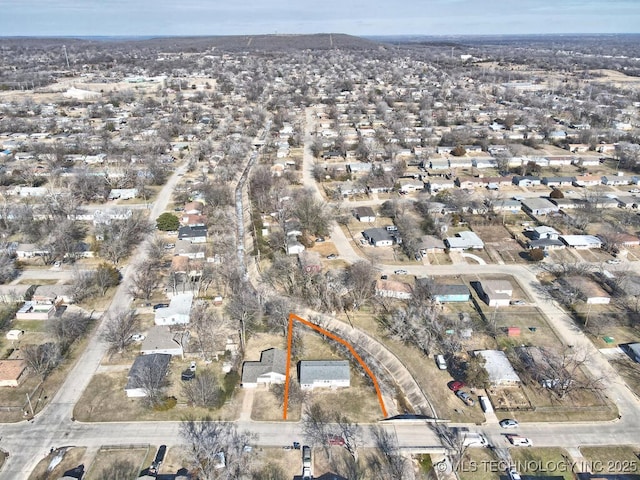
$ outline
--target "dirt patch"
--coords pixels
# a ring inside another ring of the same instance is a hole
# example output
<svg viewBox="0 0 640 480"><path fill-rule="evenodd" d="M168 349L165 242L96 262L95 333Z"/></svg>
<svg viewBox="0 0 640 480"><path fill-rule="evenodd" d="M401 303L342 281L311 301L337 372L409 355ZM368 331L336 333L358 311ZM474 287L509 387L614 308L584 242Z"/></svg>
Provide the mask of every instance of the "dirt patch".
<svg viewBox="0 0 640 480"><path fill-rule="evenodd" d="M80 473L80 463L87 448L81 448L71 447L69 448L61 448L52 452L37 464L29 477L29 480L53 480L61 478L67 472L71 473L70 471L76 469L74 473ZM58 458L62 458L55 467L51 468L54 458L56 459L54 463L58 462ZM4 458L1 453L0 457Z"/></svg>
<svg viewBox="0 0 640 480"><path fill-rule="evenodd" d="M490 387L487 391L492 404L496 410L516 411L523 410L527 410L533 408L523 389L520 387L513 386L515 387Z"/></svg>
<svg viewBox="0 0 640 480"><path fill-rule="evenodd" d="M103 448L98 452L86 475L86 480L102 480L108 478L137 478L140 472L152 462L156 451L148 446L145 448L135 448L127 449L119 448L115 449Z"/></svg>

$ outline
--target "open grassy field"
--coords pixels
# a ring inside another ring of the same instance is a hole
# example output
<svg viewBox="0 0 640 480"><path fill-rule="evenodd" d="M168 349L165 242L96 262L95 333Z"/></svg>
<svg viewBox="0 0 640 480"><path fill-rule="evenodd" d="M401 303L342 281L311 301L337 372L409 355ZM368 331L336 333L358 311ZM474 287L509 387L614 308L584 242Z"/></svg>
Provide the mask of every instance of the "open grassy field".
<svg viewBox="0 0 640 480"><path fill-rule="evenodd" d="M152 462L155 454L155 449L148 446L147 447L109 449L105 448L99 450L85 477L86 480L101 480L109 478L137 478L140 472Z"/></svg>

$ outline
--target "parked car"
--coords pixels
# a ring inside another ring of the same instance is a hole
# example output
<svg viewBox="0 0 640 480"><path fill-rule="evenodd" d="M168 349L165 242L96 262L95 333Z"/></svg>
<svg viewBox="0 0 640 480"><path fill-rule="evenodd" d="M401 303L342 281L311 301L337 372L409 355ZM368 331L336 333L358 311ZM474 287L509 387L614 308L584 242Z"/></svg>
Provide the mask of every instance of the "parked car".
<svg viewBox="0 0 640 480"><path fill-rule="evenodd" d="M303 468L302 480L312 480L311 471L312 470L308 467L304 467L306 468Z"/></svg>
<svg viewBox="0 0 640 480"><path fill-rule="evenodd" d="M158 449L155 458L150 467L149 470L150 473L157 474L160 467L165 457L167 446L162 444Z"/></svg>
<svg viewBox="0 0 640 480"><path fill-rule="evenodd" d="M140 342L144 340L145 338L145 336L141 334L133 334L131 337L132 340L136 342Z"/></svg>
<svg viewBox="0 0 640 480"><path fill-rule="evenodd" d="M636 193L634 194L640 193L640 189L636 188L629 190L629 193Z"/></svg>
<svg viewBox="0 0 640 480"><path fill-rule="evenodd" d="M447 364L444 355L440 355L440 354L435 356L435 359L437 367L441 370L446 370L447 368Z"/></svg>
<svg viewBox="0 0 640 480"><path fill-rule="evenodd" d="M168 243L164 245L164 249L169 250L174 248L175 246L176 245L172 243Z"/></svg>
<svg viewBox="0 0 640 480"><path fill-rule="evenodd" d="M401 269L399 269L394 271L394 274L399 275L406 275L408 273L407 270Z"/></svg>
<svg viewBox="0 0 640 480"><path fill-rule="evenodd" d="M508 476L510 480L521 480L521 476L520 475L515 468L511 467L507 472Z"/></svg>
<svg viewBox="0 0 640 480"><path fill-rule="evenodd" d="M334 446L344 446L345 442L343 437L339 435L328 435L327 440L328 444Z"/></svg>
<svg viewBox="0 0 640 480"><path fill-rule="evenodd" d="M169 307L169 304L167 303L158 303L153 306L153 309L154 311L161 308L165 308Z"/></svg>
<svg viewBox="0 0 640 480"><path fill-rule="evenodd" d="M191 361L189 369L190 371L195 372L197 367L196 361Z"/></svg>
<svg viewBox="0 0 640 480"><path fill-rule="evenodd" d="M191 369L185 369L181 374L181 380L184 381L189 381L195 378L195 371L189 370Z"/></svg>
<svg viewBox="0 0 640 480"><path fill-rule="evenodd" d="M469 406L471 406L475 405L475 402L471 397L469 393L462 390L457 390L455 393L458 398L459 398Z"/></svg>
<svg viewBox="0 0 640 480"><path fill-rule="evenodd" d="M383 280L387 280L388 279L388 275L381 275L381 279Z"/></svg>
<svg viewBox="0 0 640 480"><path fill-rule="evenodd" d="M513 300L509 302L511 303L509 304L513 305L517 305L519 306L526 305L526 302L522 300Z"/></svg>
<svg viewBox="0 0 640 480"><path fill-rule="evenodd" d="M300 450L301 446L301 444L299 442L295 441L293 443L293 448L299 450Z"/></svg>
<svg viewBox="0 0 640 480"><path fill-rule="evenodd" d="M532 442L529 438L523 437L516 435L508 435L507 437L510 443L515 446L526 446L530 447L534 445Z"/></svg>
<svg viewBox="0 0 640 480"><path fill-rule="evenodd" d="M315 240L315 242L320 243L325 241L325 238L323 237L317 237Z"/></svg>
<svg viewBox="0 0 640 480"><path fill-rule="evenodd" d="M612 265L617 265L621 263L621 261L617 259L610 259L609 261L608 259L606 263Z"/></svg>
<svg viewBox="0 0 640 480"><path fill-rule="evenodd" d="M455 392L465 387L465 386L464 382L460 381L450 381L447 385L450 390L454 392Z"/></svg>
<svg viewBox="0 0 640 480"><path fill-rule="evenodd" d="M326 257L328 259L336 259L337 257L337 255L335 254L331 254Z"/></svg>
<svg viewBox="0 0 640 480"><path fill-rule="evenodd" d="M499 422L499 425L503 428L516 428L519 426L518 422L514 419L504 419Z"/></svg>

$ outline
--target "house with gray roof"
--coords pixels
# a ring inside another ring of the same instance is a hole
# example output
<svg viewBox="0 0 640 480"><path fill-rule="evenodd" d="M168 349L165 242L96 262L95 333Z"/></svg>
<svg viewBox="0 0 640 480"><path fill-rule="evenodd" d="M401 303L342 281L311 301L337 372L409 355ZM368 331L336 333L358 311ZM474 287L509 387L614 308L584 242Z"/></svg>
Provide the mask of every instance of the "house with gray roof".
<svg viewBox="0 0 640 480"><path fill-rule="evenodd" d="M312 390L315 388L344 388L350 386L350 371L349 362L345 360L311 360L309 361L301 361L299 365L299 377L300 385L302 390Z"/></svg>
<svg viewBox="0 0 640 480"><path fill-rule="evenodd" d="M128 380L125 389L127 397L132 398L138 398L147 396L147 392L144 386L146 382L146 378L150 376L157 378L164 377L168 371L171 355L157 353L148 355L141 355L136 358L128 374ZM154 371L153 376L148 372Z"/></svg>
<svg viewBox="0 0 640 480"><path fill-rule="evenodd" d="M558 212L560 210L558 206L554 204L549 200L545 198L527 198L523 199L521 203L524 210L534 215L546 215L552 213Z"/></svg>
<svg viewBox="0 0 640 480"><path fill-rule="evenodd" d="M169 326L156 325L149 329L141 346L141 355L159 354L158 353L173 355L183 355L184 351L183 349L189 339L189 332L172 332Z"/></svg>
<svg viewBox="0 0 640 480"><path fill-rule="evenodd" d="M497 386L502 385L516 385L522 382L504 352L497 350L483 350L481 351L475 351L473 355L483 357L485 361L484 367L488 374L490 383Z"/></svg>
<svg viewBox="0 0 640 480"><path fill-rule="evenodd" d="M392 246L394 242L395 237L385 228L371 228L373 229L368 229L362 232L365 239L372 245L376 247L388 246Z"/></svg>
<svg viewBox="0 0 640 480"><path fill-rule="evenodd" d="M283 350L272 348L262 352L259 361L247 361L243 363L241 385L244 388L255 388L259 385L281 384L285 382L286 376L286 352Z"/></svg>

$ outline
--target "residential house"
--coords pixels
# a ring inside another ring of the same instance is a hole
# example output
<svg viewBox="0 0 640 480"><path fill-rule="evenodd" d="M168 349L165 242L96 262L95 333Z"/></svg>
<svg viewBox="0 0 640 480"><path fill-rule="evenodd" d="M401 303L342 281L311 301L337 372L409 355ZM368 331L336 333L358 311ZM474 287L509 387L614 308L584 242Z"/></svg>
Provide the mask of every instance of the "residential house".
<svg viewBox="0 0 640 480"><path fill-rule="evenodd" d="M574 177L574 181L572 182L573 186L580 187L595 186L601 184L602 177L595 175L583 175Z"/></svg>
<svg viewBox="0 0 640 480"><path fill-rule="evenodd" d="M168 307L159 308L155 310L155 317L154 321L156 325L165 325L188 324L190 320L190 313L193 302L193 293L180 293L172 297Z"/></svg>
<svg viewBox="0 0 640 480"><path fill-rule="evenodd" d="M354 208L354 215L360 222L371 223L375 222L376 218L376 214L370 206L363 206Z"/></svg>
<svg viewBox="0 0 640 480"><path fill-rule="evenodd" d="M192 226L181 226L178 231L178 240L186 240L192 243L205 243L207 240L207 230L206 226L202 225L196 225Z"/></svg>
<svg viewBox="0 0 640 480"><path fill-rule="evenodd" d="M419 252L423 255L430 253L444 253L446 249L445 245L443 241L437 237L430 235L425 235L421 237L417 245Z"/></svg>
<svg viewBox="0 0 640 480"><path fill-rule="evenodd" d="M561 176L556 176L554 177L543 177L541 183L549 187L554 187L571 186L575 180L575 177Z"/></svg>
<svg viewBox="0 0 640 480"><path fill-rule="evenodd" d="M492 203L491 207L494 212L499 213L516 213L520 212L521 208L521 202L511 199L499 199Z"/></svg>
<svg viewBox="0 0 640 480"><path fill-rule="evenodd" d="M484 280L479 283L479 293L485 303L491 307L508 306L513 294L513 287L510 281L506 280Z"/></svg>
<svg viewBox="0 0 640 480"><path fill-rule="evenodd" d="M436 193L442 190L451 189L455 188L455 181L445 178L431 177L426 185L427 190L431 193Z"/></svg>
<svg viewBox="0 0 640 480"><path fill-rule="evenodd" d="M488 374L491 385L496 386L519 385L521 381L515 370L509 361L506 355L503 351L495 350L484 350L480 351L475 351L474 355L483 357L485 361L484 367Z"/></svg>
<svg viewBox="0 0 640 480"><path fill-rule="evenodd" d="M435 284L432 288L432 300L441 303L451 303L468 302L470 299L470 292L467 286L463 284Z"/></svg>
<svg viewBox="0 0 640 480"><path fill-rule="evenodd" d="M338 193L344 198L355 195L364 195L366 192L366 187L362 186L361 185L349 180L350 181L340 182L336 183Z"/></svg>
<svg viewBox="0 0 640 480"><path fill-rule="evenodd" d="M432 170L449 170L449 160L445 158L433 158L423 162L425 168L428 168Z"/></svg>
<svg viewBox="0 0 640 480"><path fill-rule="evenodd" d="M128 380L125 389L127 397L132 398L139 398L146 397L148 393L145 387L146 381L150 371L159 372L158 374L154 373L154 378L166 376L171 358L170 354L154 353L156 354L143 355L137 356L128 374Z"/></svg>
<svg viewBox="0 0 640 480"><path fill-rule="evenodd" d="M578 249L583 249L602 248L602 240L595 236L591 235L562 235L558 238L568 247Z"/></svg>
<svg viewBox="0 0 640 480"><path fill-rule="evenodd" d="M184 348L188 342L189 338L189 331L176 332L172 332L169 326L161 325L155 325L149 329L141 345L140 353L143 355L158 354L166 354L175 356L184 354Z"/></svg>
<svg viewBox="0 0 640 480"><path fill-rule="evenodd" d="M27 365L25 361L21 359L5 359L0 361L0 387L18 387L21 382L25 379L27 371Z"/></svg>
<svg viewBox="0 0 640 480"><path fill-rule="evenodd" d="M598 166L600 165L600 161L599 157L595 156L586 156L584 157L580 157L576 159L573 160L573 164L578 166L581 167L587 167Z"/></svg>
<svg viewBox="0 0 640 480"><path fill-rule="evenodd" d="M541 179L536 176L514 176L512 182L516 185L522 187L532 187L541 185Z"/></svg>
<svg viewBox="0 0 640 480"><path fill-rule="evenodd" d="M546 198L524 198L521 202L523 210L535 216L540 215L545 215L553 213L559 212L559 207Z"/></svg>
<svg viewBox="0 0 640 480"><path fill-rule="evenodd" d="M378 279L375 286L375 294L381 297L401 299L412 299L412 289L410 284L398 281Z"/></svg>
<svg viewBox="0 0 640 480"><path fill-rule="evenodd" d="M347 169L348 172L354 174L364 173L368 173L371 172L372 168L372 164L370 163L358 162L354 163L350 163L346 165Z"/></svg>
<svg viewBox="0 0 640 480"><path fill-rule="evenodd" d="M468 231L461 231L453 237L449 237L444 240L445 246L451 250L460 250L475 249L479 250L484 248L484 244L482 240L474 232Z"/></svg>
<svg viewBox="0 0 640 480"><path fill-rule="evenodd" d="M362 232L364 238L372 245L376 247L392 246L394 242L396 237L385 228L371 228L373 229L368 229Z"/></svg>
<svg viewBox="0 0 640 480"><path fill-rule="evenodd" d="M568 210L572 210L577 209L586 208L587 204L586 200L582 199L564 198L550 198L550 200L553 204L557 205L560 210L565 212Z"/></svg>
<svg viewBox="0 0 640 480"><path fill-rule="evenodd" d="M189 202L184 205L183 214L192 215L198 215L202 214L204 206L201 202L193 201L195 202Z"/></svg>
<svg viewBox="0 0 640 480"><path fill-rule="evenodd" d="M183 213L180 219L180 223L183 225L192 226L202 226L206 225L207 217L203 215L199 214L185 214Z"/></svg>
<svg viewBox="0 0 640 480"><path fill-rule="evenodd" d="M124 200L135 199L138 195L138 189L134 188L130 188L126 189L116 188L118 189L111 189L108 195L108 199L113 200L117 199Z"/></svg>
<svg viewBox="0 0 640 480"><path fill-rule="evenodd" d="M640 199L630 195L621 195L616 197L619 207L627 209L637 209L640 202Z"/></svg>
<svg viewBox="0 0 640 480"><path fill-rule="evenodd" d="M69 304L74 303L73 286L69 285L54 284L52 285L38 285L35 290L32 296L32 300L38 304L46 305Z"/></svg>
<svg viewBox="0 0 640 480"><path fill-rule="evenodd" d="M611 300L610 296L595 282L588 277L580 276L571 276L565 278L563 281L573 289L578 292L579 296L588 304L609 304Z"/></svg>
<svg viewBox="0 0 640 480"><path fill-rule="evenodd" d="M56 306L49 304L38 304L33 301L26 301L18 310L15 315L17 320L47 320L53 317L56 311Z"/></svg>
<svg viewBox="0 0 640 480"><path fill-rule="evenodd" d="M555 239L557 240L560 234L554 227L544 226L539 226L534 228L531 232L532 238L537 240L542 239Z"/></svg>
<svg viewBox="0 0 640 480"><path fill-rule="evenodd" d="M32 258L46 256L50 254L50 251L46 248L39 247L35 244L18 244L15 250L15 253L18 258Z"/></svg>
<svg viewBox="0 0 640 480"><path fill-rule="evenodd" d="M299 365L299 382L302 390L312 390L316 388L329 388L333 389L340 388L345 388L350 386L350 371L349 362L345 360L302 360Z"/></svg>
<svg viewBox="0 0 640 480"><path fill-rule="evenodd" d="M205 255L206 245L199 243L192 243L187 240L177 240L174 249L175 255L186 257L192 260L199 259L204 259Z"/></svg>
<svg viewBox="0 0 640 480"><path fill-rule="evenodd" d="M286 352L283 350L272 348L267 350L261 351L260 361L246 361L243 363L241 385L244 388L255 388L261 385L268 386L272 384L283 384L286 379Z"/></svg>
<svg viewBox="0 0 640 480"><path fill-rule="evenodd" d="M628 185L631 181L630 177L626 177L622 175L615 176L601 176L601 183L605 185L612 186L619 186Z"/></svg>
<svg viewBox="0 0 640 480"><path fill-rule="evenodd" d="M287 239L286 252L289 255L298 255L304 251L305 249L304 245L298 241L295 237L290 237Z"/></svg>
<svg viewBox="0 0 640 480"><path fill-rule="evenodd" d="M416 179L404 178L400 178L397 183L399 184L399 191L405 193L410 193L424 190L425 186L423 180Z"/></svg>
<svg viewBox="0 0 640 480"><path fill-rule="evenodd" d="M571 165L575 157L570 155L561 155L559 156L550 156L546 157L549 167L558 167L567 166Z"/></svg>

